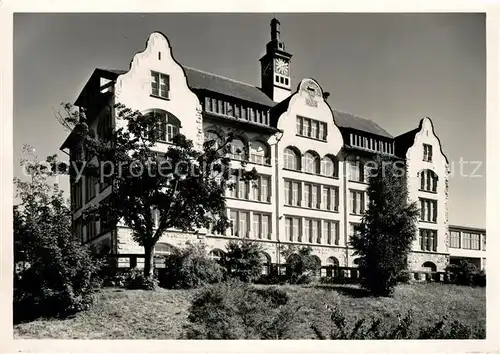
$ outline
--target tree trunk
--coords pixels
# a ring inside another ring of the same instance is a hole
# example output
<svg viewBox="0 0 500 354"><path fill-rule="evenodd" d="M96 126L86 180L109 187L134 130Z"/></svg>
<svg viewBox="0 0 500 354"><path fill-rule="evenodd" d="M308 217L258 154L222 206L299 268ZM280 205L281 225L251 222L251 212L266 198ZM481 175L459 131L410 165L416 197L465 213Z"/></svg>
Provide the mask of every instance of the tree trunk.
<svg viewBox="0 0 500 354"><path fill-rule="evenodd" d="M144 247L145 252L144 271L144 276L147 278L151 278L153 277L154 263L154 246L146 245Z"/></svg>

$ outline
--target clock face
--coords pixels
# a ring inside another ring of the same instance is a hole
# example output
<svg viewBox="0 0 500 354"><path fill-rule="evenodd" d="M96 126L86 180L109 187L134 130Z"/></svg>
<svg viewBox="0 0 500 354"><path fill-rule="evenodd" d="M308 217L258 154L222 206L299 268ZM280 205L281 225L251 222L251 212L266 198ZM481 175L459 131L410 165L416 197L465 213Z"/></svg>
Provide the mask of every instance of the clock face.
<svg viewBox="0 0 500 354"><path fill-rule="evenodd" d="M284 75L288 75L289 69L289 64L282 59L277 59L276 62L276 71L280 74Z"/></svg>

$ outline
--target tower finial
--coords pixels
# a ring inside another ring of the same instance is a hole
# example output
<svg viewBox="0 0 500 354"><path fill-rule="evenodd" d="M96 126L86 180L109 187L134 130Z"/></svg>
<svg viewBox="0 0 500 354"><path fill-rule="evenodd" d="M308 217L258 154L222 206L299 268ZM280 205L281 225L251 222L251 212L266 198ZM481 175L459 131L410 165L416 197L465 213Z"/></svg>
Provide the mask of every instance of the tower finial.
<svg viewBox="0 0 500 354"><path fill-rule="evenodd" d="M280 23L278 19L277 19L275 15L271 21L271 40L274 41L280 41L280 27L279 29Z"/></svg>

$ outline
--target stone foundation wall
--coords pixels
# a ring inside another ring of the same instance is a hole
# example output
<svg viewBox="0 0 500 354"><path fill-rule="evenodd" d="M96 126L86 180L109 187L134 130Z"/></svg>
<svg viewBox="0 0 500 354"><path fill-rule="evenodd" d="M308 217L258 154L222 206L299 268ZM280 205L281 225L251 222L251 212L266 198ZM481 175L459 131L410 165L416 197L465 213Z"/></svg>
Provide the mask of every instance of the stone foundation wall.
<svg viewBox="0 0 500 354"><path fill-rule="evenodd" d="M430 253L416 252L410 252L408 259L408 267L410 271L421 271L428 270L422 266L426 262L433 262L436 266L436 271L441 272L445 269L449 262L449 255L445 254Z"/></svg>

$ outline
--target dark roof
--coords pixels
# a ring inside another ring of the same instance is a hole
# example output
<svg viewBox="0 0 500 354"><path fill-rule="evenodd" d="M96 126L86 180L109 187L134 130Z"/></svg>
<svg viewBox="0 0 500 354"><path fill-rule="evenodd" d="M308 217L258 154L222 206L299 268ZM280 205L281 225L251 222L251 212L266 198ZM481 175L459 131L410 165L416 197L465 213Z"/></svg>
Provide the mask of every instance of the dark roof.
<svg viewBox="0 0 500 354"><path fill-rule="evenodd" d="M236 98L271 108L271 126L276 127L280 115L287 110L292 95L287 98L283 101L277 104L271 99L258 87L228 78L189 67L182 66L186 74L188 86L195 91L198 90L208 91ZM332 110L335 122L339 128L352 129L388 138L393 138L390 134L374 122L368 119L351 114L334 110ZM127 70L111 69L96 69L92 76L93 78L96 74L102 75L109 79L115 79L120 75L128 72ZM78 105L80 98L74 103ZM86 86L87 87L91 81L90 79Z"/></svg>
<svg viewBox="0 0 500 354"><path fill-rule="evenodd" d="M189 87L195 90L205 90L237 98L269 107L275 106L275 102L271 99L258 87L231 79L189 67L183 66L186 74Z"/></svg>
<svg viewBox="0 0 500 354"><path fill-rule="evenodd" d="M271 107L275 105L275 102L271 99L258 87L214 74L206 72L186 66L182 66L186 74L188 85L192 90L204 90L217 93L224 95L233 97L250 102L259 104L267 107ZM97 69L103 72L108 72L116 77L127 72L126 70L106 69Z"/></svg>
<svg viewBox="0 0 500 354"><path fill-rule="evenodd" d="M368 119L351 114L334 110L332 111L336 125L340 128L357 130L392 139L392 136L386 131L374 122ZM290 101L293 95L293 94L273 107L270 112L271 118L271 123L273 126L277 126L278 119L288 108Z"/></svg>
<svg viewBox="0 0 500 354"><path fill-rule="evenodd" d="M389 138L393 136L374 122L368 119L348 113L342 112L336 110L332 110L335 122L337 126L341 128L352 129L370 133L376 135Z"/></svg>
<svg viewBox="0 0 500 354"><path fill-rule="evenodd" d="M421 126L418 127L410 131L395 137L395 155L404 158L406 157L406 153L409 148L413 145L415 136L420 130Z"/></svg>

